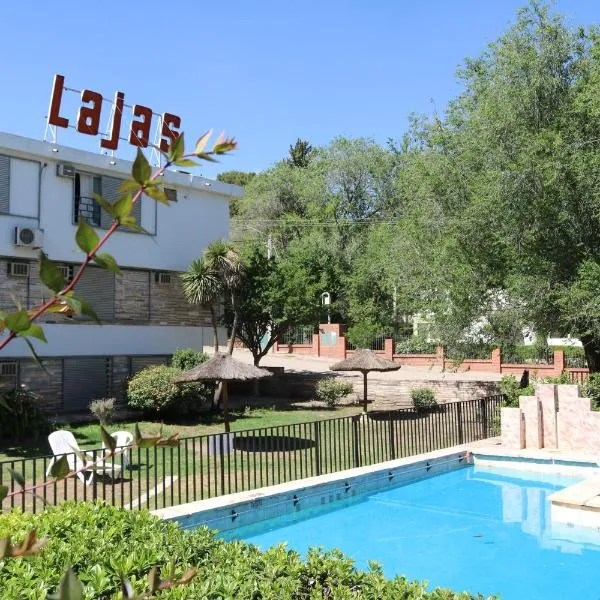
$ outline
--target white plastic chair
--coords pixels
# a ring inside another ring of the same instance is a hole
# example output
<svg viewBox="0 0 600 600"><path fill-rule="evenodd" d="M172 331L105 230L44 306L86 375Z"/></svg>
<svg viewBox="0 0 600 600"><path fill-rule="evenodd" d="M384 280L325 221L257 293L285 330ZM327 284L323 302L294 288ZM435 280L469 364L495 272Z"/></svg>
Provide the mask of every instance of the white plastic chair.
<svg viewBox="0 0 600 600"><path fill-rule="evenodd" d="M133 434L127 431L118 431L111 434L111 435L116 441L116 448L120 448L131 445L134 439ZM124 470L127 469L130 461L130 450L127 449L113 459L113 461L122 462L118 466ZM102 442L102 449L106 450L105 442Z"/></svg>
<svg viewBox="0 0 600 600"><path fill-rule="evenodd" d="M72 471L77 471L84 467L83 459L75 453L85 454L91 464L93 457L82 452L72 432L64 430L60 430L52 433L48 436L48 441L54 455L47 468L46 475L50 476L52 466L61 456L66 455L69 467ZM95 465L77 473L77 477L84 483L89 486L92 482L94 477L94 473L102 471L112 476L120 477L121 473L121 465L104 463L104 461L98 460ZM89 476L86 480L85 473L89 471Z"/></svg>

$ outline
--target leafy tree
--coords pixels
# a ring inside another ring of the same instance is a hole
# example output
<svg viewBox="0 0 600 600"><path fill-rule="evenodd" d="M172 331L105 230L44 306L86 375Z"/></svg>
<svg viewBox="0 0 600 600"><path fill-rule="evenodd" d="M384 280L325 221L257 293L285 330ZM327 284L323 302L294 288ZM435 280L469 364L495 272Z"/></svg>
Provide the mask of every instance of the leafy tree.
<svg viewBox="0 0 600 600"><path fill-rule="evenodd" d="M320 309L320 292L309 291L302 285L290 275L290 264L274 258L268 259L262 250L256 249L243 261L237 293L237 323L236 335L252 353L255 366L266 355L279 336L291 326L316 323ZM225 323L232 328L236 318L236 313L228 301L225 312Z"/></svg>
<svg viewBox="0 0 600 600"><path fill-rule="evenodd" d="M218 174L216 178L219 181L243 187L246 187L256 175L256 173L233 170L231 171L226 171ZM229 213L232 218L239 214L239 199L233 196L229 201Z"/></svg>
<svg viewBox="0 0 600 600"><path fill-rule="evenodd" d="M516 23L478 58L467 61L460 74L465 92L451 103L443 119L415 120L410 133L398 153L404 167L397 177L399 194L407 199L400 229L404 237L417 249L428 271L407 284L406 291L417 288L424 306L435 311L439 338L446 342L464 339L474 321L497 310L498 298L504 298L521 313L520 318L542 333L558 330L581 338L591 370L600 370L600 336L595 325L598 306L594 301L594 272L600 263L600 201L597 177L600 155L597 143L600 70L597 34L567 28L562 19L537 2L532 2L518 13ZM416 229L412 216L424 213L431 230ZM406 265L401 255L394 257Z"/></svg>

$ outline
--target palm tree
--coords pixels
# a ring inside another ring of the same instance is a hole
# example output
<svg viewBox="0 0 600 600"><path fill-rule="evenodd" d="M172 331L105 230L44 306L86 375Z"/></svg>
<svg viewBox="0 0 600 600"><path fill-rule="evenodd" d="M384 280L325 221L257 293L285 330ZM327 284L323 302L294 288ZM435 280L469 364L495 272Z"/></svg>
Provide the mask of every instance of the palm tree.
<svg viewBox="0 0 600 600"><path fill-rule="evenodd" d="M223 288L218 274L212 267L211 263L203 256L194 260L189 266L187 271L181 274L182 285L184 294L189 303L209 307L214 334L214 351L218 353L219 347L217 317L215 309L215 304L223 294Z"/></svg>
<svg viewBox="0 0 600 600"><path fill-rule="evenodd" d="M228 345L227 352L232 355L237 327L238 316L237 309L237 294L242 272L242 265L240 257L236 249L228 242L224 240L217 240L209 245L206 250L204 255L204 259L211 271L214 272L221 286L222 290L228 294L233 314L233 321L230 340Z"/></svg>

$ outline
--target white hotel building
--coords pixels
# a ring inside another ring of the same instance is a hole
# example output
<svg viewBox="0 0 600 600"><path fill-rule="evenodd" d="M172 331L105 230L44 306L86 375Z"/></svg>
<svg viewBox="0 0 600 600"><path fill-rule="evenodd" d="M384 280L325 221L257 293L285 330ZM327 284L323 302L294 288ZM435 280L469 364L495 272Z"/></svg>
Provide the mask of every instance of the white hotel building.
<svg viewBox="0 0 600 600"><path fill-rule="evenodd" d="M11 383L24 384L42 395L45 409L51 413L85 412L91 399L121 395L125 378L149 364L166 362L177 347L201 347L212 339L209 314L198 307L189 305L183 297L178 276L213 240L229 237L229 198L243 195L240 187L169 170L164 176L165 188L172 202L168 207L145 197L135 208L135 215L149 235L119 230L107 242L105 250L114 256L123 271L122 277L95 267L88 268L75 291L89 301L104 324L93 324L87 319L44 315L42 322L48 343L33 341L37 352L43 360L46 373L35 364L24 342L16 339L0 352L0 376ZM14 296L27 308L37 305L51 293L40 283L38 257L41 249L70 276L84 256L74 241L78 219L83 215L101 232L110 224L110 218L91 198L93 192L101 193L108 201L114 200L119 182L130 177L131 163L120 159L0 132L0 309L14 310Z"/></svg>

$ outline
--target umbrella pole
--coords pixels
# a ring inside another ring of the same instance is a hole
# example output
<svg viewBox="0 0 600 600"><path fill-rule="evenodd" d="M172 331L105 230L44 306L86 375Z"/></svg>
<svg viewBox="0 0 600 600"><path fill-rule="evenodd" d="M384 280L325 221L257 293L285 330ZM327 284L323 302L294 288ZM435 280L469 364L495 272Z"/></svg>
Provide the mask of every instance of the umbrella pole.
<svg viewBox="0 0 600 600"><path fill-rule="evenodd" d="M221 393L224 418L225 432L230 433L229 413L228 402L228 382L224 380L222 383L222 388Z"/></svg>
<svg viewBox="0 0 600 600"><path fill-rule="evenodd" d="M363 385L363 413L367 413L367 372L363 372L363 380L364 378Z"/></svg>

